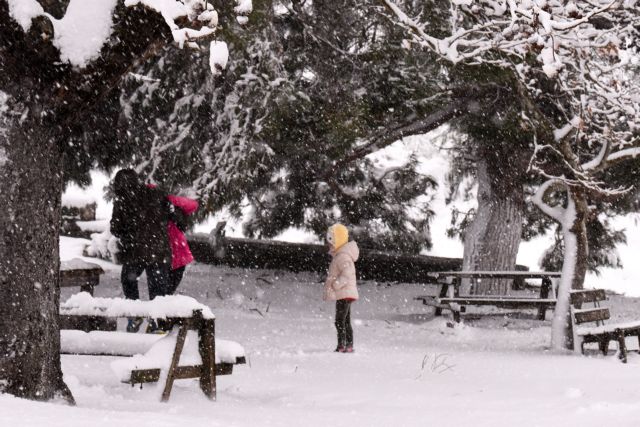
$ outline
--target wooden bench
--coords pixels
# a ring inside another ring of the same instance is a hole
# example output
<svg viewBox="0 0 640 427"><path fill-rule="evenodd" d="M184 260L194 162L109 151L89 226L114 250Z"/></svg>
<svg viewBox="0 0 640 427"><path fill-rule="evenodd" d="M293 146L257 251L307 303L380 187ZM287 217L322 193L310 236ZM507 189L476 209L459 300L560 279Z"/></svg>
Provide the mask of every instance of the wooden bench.
<svg viewBox="0 0 640 427"><path fill-rule="evenodd" d="M435 307L435 316L441 315L443 308L452 311L455 322L460 322L461 318L460 313L465 312L468 305L483 306L494 306L499 308L516 309L538 309L538 320L544 320L546 316L546 310L555 307L556 299L548 296L553 293L551 279L560 277L560 273L556 272L503 271L448 271L429 274L436 279L441 288L438 296L419 296L414 298L423 302L423 304ZM470 295L460 296L461 279L479 280L486 279L510 279L514 280L537 279L542 279L542 283L539 289L539 297L515 296L496 296Z"/></svg>
<svg viewBox="0 0 640 427"><path fill-rule="evenodd" d="M627 356L626 337L633 336L637 337L640 345L640 321L620 323L605 325L604 321L610 319L610 312L608 308L600 307L600 302L607 299L604 289L595 290L579 290L571 291L570 298L571 305L570 309L571 325L575 349L579 348L584 355L584 345L590 343L597 343L601 352L606 356L610 341L618 342L619 357L623 363L627 363ZM586 323L595 323L595 327L578 326ZM592 304L592 308L583 308L583 304Z"/></svg>
<svg viewBox="0 0 640 427"><path fill-rule="evenodd" d="M245 364L244 349L237 343L215 339L215 319L209 308L198 303L192 298L181 296L158 297L152 301L125 300L117 298L93 298L87 294L76 294L61 306L61 316L93 319L138 317L149 318L162 318L173 325L172 332L163 335L130 333L104 330L87 332L68 330L61 330L61 353L74 355L115 356L131 356L131 363L125 363L124 369L131 373L120 377L122 381L133 385L158 381L164 378L165 384L161 400L168 401L175 380L180 379L196 378L200 380L200 387L206 396L216 400L216 376L232 374L234 364ZM190 342L195 351L183 353L188 335L192 335ZM172 305L179 306L177 310L171 309ZM166 379L161 375L166 372Z"/></svg>
<svg viewBox="0 0 640 427"><path fill-rule="evenodd" d="M81 292L87 292L91 295L93 295L95 286L99 286L100 276L104 271L99 265L82 260L78 258L73 259L68 261L62 261L60 268L60 287L72 287L79 286Z"/></svg>
<svg viewBox="0 0 640 427"><path fill-rule="evenodd" d="M511 309L537 309L539 314L538 318L543 321L547 309L555 307L556 299L549 299L502 296L497 297L483 296L449 297L442 298L431 296L419 296L414 299L420 300L426 305L432 306L441 309L447 309L452 311L455 322L460 322L460 313L465 313L467 305L482 306L494 306L498 308Z"/></svg>

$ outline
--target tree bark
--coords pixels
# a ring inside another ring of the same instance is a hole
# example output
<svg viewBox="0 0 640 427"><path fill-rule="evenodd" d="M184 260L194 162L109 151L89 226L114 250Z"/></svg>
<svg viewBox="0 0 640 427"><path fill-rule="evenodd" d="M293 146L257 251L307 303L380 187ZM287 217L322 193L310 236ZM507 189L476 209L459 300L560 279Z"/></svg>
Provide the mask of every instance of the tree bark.
<svg viewBox="0 0 640 427"><path fill-rule="evenodd" d="M465 232L463 263L463 270L514 270L521 237L524 207L524 195L522 181L516 176L495 176L496 165L489 165L487 158L480 158L477 164L478 193L477 197L478 207L472 222ZM505 295L510 289L510 280L500 279L478 281L474 284L471 292L484 295ZM506 171L507 168L502 171L512 174L521 174L522 171ZM469 283L462 286L468 287Z"/></svg>
<svg viewBox="0 0 640 427"><path fill-rule="evenodd" d="M49 19L42 16L35 18L27 34L10 16L8 2L0 0L0 101L9 107L0 105L0 203L4 210L0 220L2 240L0 247L0 391L31 399L44 400L61 397L72 403L74 398L62 379L58 315L59 299L59 246L60 206L62 187L62 150L76 150L81 147L67 146L73 124L81 124L84 117L118 82L139 60L153 54L172 39L170 29L159 14L140 5L128 7L120 0L114 12L113 34L101 49L101 56L80 70L60 60L59 52L51 43L54 28ZM52 14L62 14L65 4L61 4ZM40 2L47 8L55 6L57 2Z"/></svg>
<svg viewBox="0 0 640 427"><path fill-rule="evenodd" d="M557 349L575 349L575 344L573 340L572 325L570 315L570 290L575 289L583 289L587 268L588 246L586 224L589 212L588 202L583 190L569 189L566 194L570 198L564 223L560 223L563 231L564 253L562 274L557 293L557 302L552 323L552 332L551 347Z"/></svg>
<svg viewBox="0 0 640 427"><path fill-rule="evenodd" d="M35 107L22 104L9 111L8 125L0 134L0 203L3 209L0 221L2 240L0 247L0 390L22 397L46 401L59 396L73 403L73 397L62 379L58 317L59 295L59 246L58 229L60 222L60 206L62 183L61 157L52 129L30 118L29 111Z"/></svg>

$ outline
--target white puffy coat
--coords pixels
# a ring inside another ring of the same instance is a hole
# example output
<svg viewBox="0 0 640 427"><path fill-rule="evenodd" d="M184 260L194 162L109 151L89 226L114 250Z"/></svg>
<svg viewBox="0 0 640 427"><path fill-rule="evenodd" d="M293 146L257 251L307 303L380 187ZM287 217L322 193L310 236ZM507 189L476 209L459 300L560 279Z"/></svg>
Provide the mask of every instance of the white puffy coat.
<svg viewBox="0 0 640 427"><path fill-rule="evenodd" d="M328 270L328 274L324 286L324 295L323 299L326 301L333 301L343 299L352 299L357 300L359 297L356 284L356 274L355 263L358 259L359 255L359 249L356 243L352 241L347 243L337 250L333 257Z"/></svg>

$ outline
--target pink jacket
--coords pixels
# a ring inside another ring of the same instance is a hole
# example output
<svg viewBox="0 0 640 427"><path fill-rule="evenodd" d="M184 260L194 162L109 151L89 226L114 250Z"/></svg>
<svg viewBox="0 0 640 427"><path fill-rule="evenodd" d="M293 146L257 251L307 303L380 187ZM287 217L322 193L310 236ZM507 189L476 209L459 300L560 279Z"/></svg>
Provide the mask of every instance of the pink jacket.
<svg viewBox="0 0 640 427"><path fill-rule="evenodd" d="M327 278L325 282L323 300L330 301L344 299L350 299L357 300L359 297L356 284L356 274L355 263L359 256L359 249L356 243L352 241L345 244L334 254L328 270Z"/></svg>
<svg viewBox="0 0 640 427"><path fill-rule="evenodd" d="M172 269L175 269L183 267L192 262L194 258L191 252L185 235L173 221L169 221L167 229L169 241L172 252ZM172 195L168 195L167 198L174 206L182 211L186 215L192 215L198 208L198 201L184 197Z"/></svg>

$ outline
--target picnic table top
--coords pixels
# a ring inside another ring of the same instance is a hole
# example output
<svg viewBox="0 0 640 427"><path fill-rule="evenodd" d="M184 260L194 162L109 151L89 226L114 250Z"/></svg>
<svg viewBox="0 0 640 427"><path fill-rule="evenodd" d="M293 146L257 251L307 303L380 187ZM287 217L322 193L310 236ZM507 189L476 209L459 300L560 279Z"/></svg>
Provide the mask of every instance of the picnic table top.
<svg viewBox="0 0 640 427"><path fill-rule="evenodd" d="M450 277L451 278L455 277L460 278L517 278L557 278L561 277L561 272L552 272L540 271L536 272L528 271L444 271L440 272L433 272L428 274L438 279Z"/></svg>
<svg viewBox="0 0 640 427"><path fill-rule="evenodd" d="M192 297L177 295L157 297L150 301L134 300L119 298L110 298L94 297L85 291L71 296L67 301L60 304L60 315L94 316L103 317L145 317L157 319L174 318L191 318L194 311L201 311L203 319L215 319L214 315L209 307L200 303Z"/></svg>
<svg viewBox="0 0 640 427"><path fill-rule="evenodd" d="M100 265L94 263L88 262L78 258L74 258L66 261L61 261L60 266L60 272L66 272L80 270L94 270L98 271L102 274L104 272Z"/></svg>

